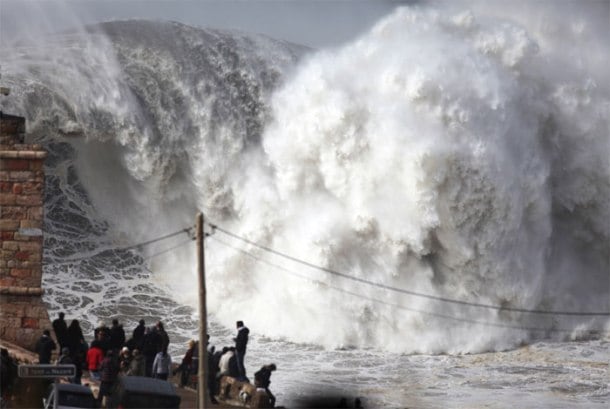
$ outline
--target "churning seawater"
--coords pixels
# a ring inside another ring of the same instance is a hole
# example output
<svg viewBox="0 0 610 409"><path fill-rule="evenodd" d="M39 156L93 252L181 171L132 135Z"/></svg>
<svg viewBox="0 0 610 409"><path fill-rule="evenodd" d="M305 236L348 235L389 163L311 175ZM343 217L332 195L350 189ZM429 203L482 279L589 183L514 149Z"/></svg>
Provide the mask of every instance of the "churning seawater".
<svg viewBox="0 0 610 409"><path fill-rule="evenodd" d="M253 336L246 361L250 374L262 364L275 362L279 368L271 380L280 404L304 407L312 395L362 397L367 407L471 408L476 407L607 407L608 385L610 284L610 182L608 49L603 40L609 29L589 12L573 15L541 5L527 10L448 6L400 8L352 43L336 49L317 51L251 34L198 29L174 23L128 21L107 23L50 37L42 44L3 44L2 78L14 93L2 101L2 110L27 117L29 138L43 144L50 153L46 163L44 285L51 316L60 310L80 320L89 335L98 321L119 318L129 332L142 317L150 324L161 319L169 330L174 358L178 360L197 331L195 255L190 227L199 208L221 229L207 227L206 254L211 341L219 347L231 344L234 321L244 319Z"/></svg>

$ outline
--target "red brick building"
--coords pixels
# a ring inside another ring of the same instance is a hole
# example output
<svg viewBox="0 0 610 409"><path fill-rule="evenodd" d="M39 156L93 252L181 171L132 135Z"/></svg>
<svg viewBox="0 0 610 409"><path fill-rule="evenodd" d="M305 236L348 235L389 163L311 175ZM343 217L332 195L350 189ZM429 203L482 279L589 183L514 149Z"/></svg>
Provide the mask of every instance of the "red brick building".
<svg viewBox="0 0 610 409"><path fill-rule="evenodd" d="M43 231L44 160L47 154L39 145L25 144L25 118L5 114L0 111L0 271L0 339L12 342L25 348L32 349L44 329L51 327L47 310L42 301L43 291L41 287L42 271Z"/></svg>

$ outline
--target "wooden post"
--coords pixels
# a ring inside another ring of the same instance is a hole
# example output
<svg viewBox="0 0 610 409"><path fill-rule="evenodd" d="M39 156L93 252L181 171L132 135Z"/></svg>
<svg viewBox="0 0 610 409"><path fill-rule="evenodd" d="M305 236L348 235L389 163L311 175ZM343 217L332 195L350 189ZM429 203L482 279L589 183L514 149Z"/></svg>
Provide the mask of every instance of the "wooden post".
<svg viewBox="0 0 610 409"><path fill-rule="evenodd" d="M197 251L198 266L199 286L199 334L198 353L199 357L198 368L198 408L203 409L207 407L207 339L207 320L206 297L205 272L204 243L205 239L204 232L204 217L201 212L197 214L196 221Z"/></svg>

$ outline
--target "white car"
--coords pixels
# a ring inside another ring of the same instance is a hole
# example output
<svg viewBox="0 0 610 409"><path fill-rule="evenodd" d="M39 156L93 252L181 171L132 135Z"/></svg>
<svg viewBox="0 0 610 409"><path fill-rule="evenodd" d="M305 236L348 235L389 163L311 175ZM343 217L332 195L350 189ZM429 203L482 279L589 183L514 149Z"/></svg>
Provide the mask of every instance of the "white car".
<svg viewBox="0 0 610 409"><path fill-rule="evenodd" d="M43 405L44 409L94 409L98 407L97 403L90 388L82 385L62 383L55 383L49 386L49 391L46 398L43 398Z"/></svg>

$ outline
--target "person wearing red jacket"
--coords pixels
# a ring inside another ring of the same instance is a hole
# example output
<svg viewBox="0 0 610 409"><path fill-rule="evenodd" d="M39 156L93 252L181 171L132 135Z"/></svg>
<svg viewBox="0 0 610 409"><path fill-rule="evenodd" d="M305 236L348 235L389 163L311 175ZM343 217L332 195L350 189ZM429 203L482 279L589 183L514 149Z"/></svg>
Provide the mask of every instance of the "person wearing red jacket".
<svg viewBox="0 0 610 409"><path fill-rule="evenodd" d="M91 345L91 346L87 352L87 358L86 356L87 366L90 376L93 380L100 381L100 366L102 361L104 357L103 351L98 340L94 340Z"/></svg>

